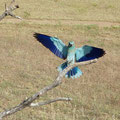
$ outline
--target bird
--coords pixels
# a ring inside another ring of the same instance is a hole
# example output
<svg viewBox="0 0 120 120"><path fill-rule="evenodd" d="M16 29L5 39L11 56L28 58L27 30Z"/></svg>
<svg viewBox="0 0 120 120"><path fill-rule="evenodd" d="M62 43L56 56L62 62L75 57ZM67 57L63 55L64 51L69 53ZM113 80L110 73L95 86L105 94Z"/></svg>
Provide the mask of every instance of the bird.
<svg viewBox="0 0 120 120"><path fill-rule="evenodd" d="M94 46L85 45L79 48L76 48L75 45L74 41L71 41L67 44L69 45L65 45L59 38L50 36L43 34L38 33L34 33L34 35L35 39L41 43L41 44L47 48L58 57L64 60L65 60L67 61L63 63L57 67L57 69L60 73L61 72L68 66L75 63L76 62L81 62L91 60L102 57L105 53L105 52L102 48L92 47ZM65 75L66 78L74 78L72 79L80 77L83 73L82 72L78 67L77 65L76 67L75 67L68 71Z"/></svg>

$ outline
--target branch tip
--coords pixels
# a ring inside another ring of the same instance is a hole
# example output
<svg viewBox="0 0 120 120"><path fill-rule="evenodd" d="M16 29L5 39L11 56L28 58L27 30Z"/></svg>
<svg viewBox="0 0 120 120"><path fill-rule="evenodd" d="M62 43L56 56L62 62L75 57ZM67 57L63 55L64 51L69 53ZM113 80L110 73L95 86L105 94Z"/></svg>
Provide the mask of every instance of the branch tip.
<svg viewBox="0 0 120 120"><path fill-rule="evenodd" d="M19 8L19 5L15 5L16 8Z"/></svg>

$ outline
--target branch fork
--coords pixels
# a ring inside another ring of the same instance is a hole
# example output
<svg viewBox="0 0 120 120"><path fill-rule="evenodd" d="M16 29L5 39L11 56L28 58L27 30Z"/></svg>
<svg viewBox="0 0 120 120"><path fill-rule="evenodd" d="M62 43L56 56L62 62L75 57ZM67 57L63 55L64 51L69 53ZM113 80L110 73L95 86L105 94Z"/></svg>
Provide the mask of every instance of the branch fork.
<svg viewBox="0 0 120 120"><path fill-rule="evenodd" d="M5 2L5 10L1 16L0 17L0 21L5 18L5 17L10 15L11 16L18 19L22 20L22 18L13 14L12 11L17 10L15 9L19 8L19 5L13 5L15 2L15 0L12 0L12 1L8 7L7 6Z"/></svg>
<svg viewBox="0 0 120 120"><path fill-rule="evenodd" d="M61 101L70 101L73 99L71 98L63 98L65 97L61 98L61 97L54 99L43 102L33 103L34 101L50 90L58 86L62 83L62 79L68 71L74 67L79 65L81 66L90 64L98 62L97 61L97 59L93 59L95 60L91 60L83 62L76 62L76 63L71 65L66 68L61 72L59 74L55 81L50 85L47 86L42 89L36 93L32 96L26 99L18 105L10 109L4 111L0 113L0 120L3 120L1 119L7 116L15 113L22 110L23 109L27 107L36 107L44 105L50 104L54 102Z"/></svg>

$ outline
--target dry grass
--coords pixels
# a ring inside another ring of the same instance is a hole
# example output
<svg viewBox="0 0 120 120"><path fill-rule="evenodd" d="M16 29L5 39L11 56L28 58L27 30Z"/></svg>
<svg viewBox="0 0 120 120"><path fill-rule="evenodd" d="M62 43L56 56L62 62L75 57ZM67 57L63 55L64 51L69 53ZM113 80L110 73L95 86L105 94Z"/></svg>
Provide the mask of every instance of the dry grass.
<svg viewBox="0 0 120 120"><path fill-rule="evenodd" d="M22 111L15 114L5 119L8 120L73 120L120 120L120 73L119 75L120 68L120 27L118 26L100 27L97 25L85 25L77 24L79 25L64 24L60 23L55 25L46 23L47 24L33 23L30 24L24 21L20 22L14 24L9 22L8 23L3 20L0 24L0 68L0 112L7 108L10 108L20 103L26 97L31 95L52 82L56 78L57 74L56 67L64 61L54 56L50 51L45 48L40 44L33 38L33 33L36 32L47 34L52 36L56 36L63 40L67 45L68 41L74 40L77 48L85 44L91 45L104 48L106 51L108 53L95 64L87 66L81 67L81 70L85 73L78 79L73 80L71 79L64 79L64 83L60 86L51 91L39 100L41 101L52 98L61 97L72 97L73 101L70 103L60 102L38 108L27 108ZM36 0L29 0L29 5L26 0L21 0L21 2L17 0L21 7L17 12L20 16L25 18L48 19L66 19L98 20L109 21L119 21L120 17L120 13L118 13L120 8L118 7L120 3L117 4L111 0L107 0L107 3L103 0L105 3L103 6L103 2L95 1L81 0L79 5L77 0L69 0L64 1L54 0L49 1L43 0L40 1ZM1 0L0 5L3 6L4 4L3 0ZM2 12L2 6L0 9Z"/></svg>
<svg viewBox="0 0 120 120"><path fill-rule="evenodd" d="M16 13L20 15L19 16L26 18L46 19L64 19L81 20L95 20L110 21L114 21L119 22L120 20L120 2L117 0L79 0L41 0L28 0L30 1L22 0L16 0L16 2L20 5L20 9L22 10L17 10ZM5 1L8 2L10 2L10 0L1 0L0 3L0 11L3 11Z"/></svg>

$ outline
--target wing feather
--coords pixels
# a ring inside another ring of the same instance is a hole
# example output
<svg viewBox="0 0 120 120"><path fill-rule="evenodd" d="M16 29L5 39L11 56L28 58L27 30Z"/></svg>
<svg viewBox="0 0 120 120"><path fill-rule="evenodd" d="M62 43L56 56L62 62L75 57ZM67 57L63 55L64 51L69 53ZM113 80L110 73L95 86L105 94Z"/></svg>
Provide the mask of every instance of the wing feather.
<svg viewBox="0 0 120 120"><path fill-rule="evenodd" d="M75 53L76 57L76 62L78 62L90 60L95 59L101 57L105 54L105 51L103 49L99 48L86 45L82 46L84 47L78 48L76 50L76 55Z"/></svg>
<svg viewBox="0 0 120 120"><path fill-rule="evenodd" d="M34 36L37 40L52 52L57 56L63 59L66 59L67 55L67 46L59 39L55 37L48 36L43 34L35 33Z"/></svg>

